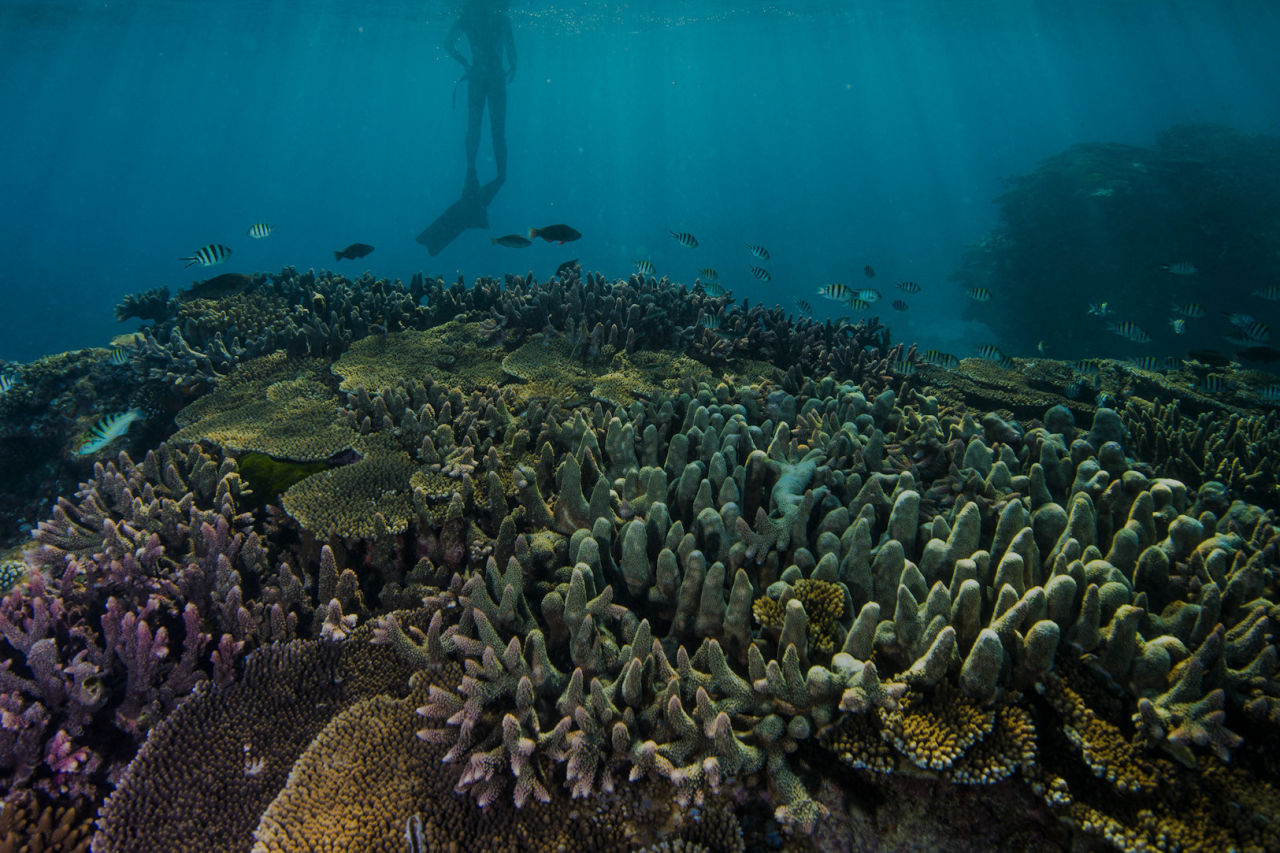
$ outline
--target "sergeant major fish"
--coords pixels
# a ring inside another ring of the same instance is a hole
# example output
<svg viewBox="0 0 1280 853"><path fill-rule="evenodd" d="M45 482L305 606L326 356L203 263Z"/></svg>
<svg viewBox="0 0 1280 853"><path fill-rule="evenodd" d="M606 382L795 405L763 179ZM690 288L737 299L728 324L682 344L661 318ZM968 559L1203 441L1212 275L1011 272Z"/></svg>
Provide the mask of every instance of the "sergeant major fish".
<svg viewBox="0 0 1280 853"><path fill-rule="evenodd" d="M273 233L274 227L268 224L259 222L253 224L246 230L246 235L254 239L261 239L266 237Z"/></svg>
<svg viewBox="0 0 1280 853"><path fill-rule="evenodd" d="M671 230L669 233L680 245L690 249L694 249L698 247L699 243L695 236L688 232Z"/></svg>
<svg viewBox="0 0 1280 853"><path fill-rule="evenodd" d="M197 250L191 255L180 259L187 262L186 267L197 265L206 267L223 263L230 255L232 250L227 246L220 244L209 244Z"/></svg>
<svg viewBox="0 0 1280 853"><path fill-rule="evenodd" d="M976 287L965 290L966 294L969 298L979 302L987 302L991 300L992 296L991 292L984 288Z"/></svg>
<svg viewBox="0 0 1280 853"><path fill-rule="evenodd" d="M901 281L895 286L907 294L917 294L921 292L921 287L916 281Z"/></svg>
<svg viewBox="0 0 1280 853"><path fill-rule="evenodd" d="M1110 331L1126 339L1138 343L1148 343L1151 339L1149 334L1134 322L1126 320L1118 323L1108 323L1106 328Z"/></svg>
<svg viewBox="0 0 1280 853"><path fill-rule="evenodd" d="M770 252L762 246L755 244L747 243L746 246L750 253L755 257L763 261L767 261L771 259Z"/></svg>
<svg viewBox="0 0 1280 853"><path fill-rule="evenodd" d="M772 279L770 273L765 269L761 267L752 265L750 268L751 274L757 279L768 284Z"/></svg>
<svg viewBox="0 0 1280 853"><path fill-rule="evenodd" d="M638 273L647 276L654 275L655 271L655 268L652 262L646 259L643 259L636 262L635 266Z"/></svg>

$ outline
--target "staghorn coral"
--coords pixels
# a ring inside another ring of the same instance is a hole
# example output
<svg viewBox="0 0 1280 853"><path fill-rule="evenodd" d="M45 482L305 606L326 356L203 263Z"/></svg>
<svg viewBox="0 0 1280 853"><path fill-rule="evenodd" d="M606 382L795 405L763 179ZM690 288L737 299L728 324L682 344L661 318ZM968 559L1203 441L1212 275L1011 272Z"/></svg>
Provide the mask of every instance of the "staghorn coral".
<svg viewBox="0 0 1280 853"><path fill-rule="evenodd" d="M0 851L30 851L34 853L58 851L62 853L86 853L90 848L93 832L94 803L86 798L67 800L44 797L28 790L19 790L7 796L0 807Z"/></svg>

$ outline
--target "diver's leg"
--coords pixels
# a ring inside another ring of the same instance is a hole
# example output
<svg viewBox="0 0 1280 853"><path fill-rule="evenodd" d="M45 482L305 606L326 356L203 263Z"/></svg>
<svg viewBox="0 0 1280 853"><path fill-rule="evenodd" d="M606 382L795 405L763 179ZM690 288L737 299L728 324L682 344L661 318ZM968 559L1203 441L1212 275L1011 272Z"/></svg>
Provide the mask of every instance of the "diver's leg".
<svg viewBox="0 0 1280 853"><path fill-rule="evenodd" d="M474 187L478 184L476 168L476 164L485 100L485 87L482 81L473 78L468 81L468 124L466 136L466 146L467 164L466 187Z"/></svg>
<svg viewBox="0 0 1280 853"><path fill-rule="evenodd" d="M505 182L507 163L507 146L505 138L505 118L507 102L505 82L499 75L490 86L488 99L489 105L489 114L493 152L497 171L497 181L501 183Z"/></svg>

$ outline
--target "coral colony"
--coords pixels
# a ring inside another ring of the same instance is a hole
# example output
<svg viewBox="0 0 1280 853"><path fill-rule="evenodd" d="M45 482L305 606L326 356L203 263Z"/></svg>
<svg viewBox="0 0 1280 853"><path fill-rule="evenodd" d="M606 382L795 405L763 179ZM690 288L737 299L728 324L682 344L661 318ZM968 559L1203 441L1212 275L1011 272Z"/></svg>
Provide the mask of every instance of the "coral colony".
<svg viewBox="0 0 1280 853"><path fill-rule="evenodd" d="M3 566L0 768L9 797L0 824L6 843L95 850L650 850L839 849L874 831L886 846L1067 848L1084 843L1123 849L1280 849L1280 800L1270 782L1280 730L1275 435L1258 415L1193 414L1139 396L1160 381L1107 363L1099 381L1130 384L1128 400L1111 409L1044 389L1066 387L980 359L932 367L874 322L822 322L637 275L619 282L570 269L553 279L394 282L288 270L195 298L143 293L119 310L151 319L120 359L80 357L25 368L12 407L48 405L60 385L115 370L111 391L67 420L66 454L105 411L137 412L133 427L95 430L92 472L45 511L29 551ZM975 827L972 813L1001 815Z"/></svg>

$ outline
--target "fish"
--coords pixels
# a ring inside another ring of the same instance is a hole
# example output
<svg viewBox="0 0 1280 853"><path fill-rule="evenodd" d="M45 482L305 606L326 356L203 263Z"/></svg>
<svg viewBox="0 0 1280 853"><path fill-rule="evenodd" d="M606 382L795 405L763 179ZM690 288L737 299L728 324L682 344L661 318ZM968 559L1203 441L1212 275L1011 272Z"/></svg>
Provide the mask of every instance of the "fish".
<svg viewBox="0 0 1280 853"><path fill-rule="evenodd" d="M1159 357L1150 355L1143 355L1129 360L1141 369L1153 372L1159 371L1162 365L1162 361Z"/></svg>
<svg viewBox="0 0 1280 853"><path fill-rule="evenodd" d="M0 394L6 393L10 390L17 384L18 380L9 374L0 374Z"/></svg>
<svg viewBox="0 0 1280 853"><path fill-rule="evenodd" d="M874 268L870 265L864 265L863 269L864 275L868 278L874 278L876 273Z"/></svg>
<svg viewBox="0 0 1280 853"><path fill-rule="evenodd" d="M1253 295L1268 301L1280 301L1280 286L1273 285L1260 289L1256 289L1251 292Z"/></svg>
<svg viewBox="0 0 1280 853"><path fill-rule="evenodd" d="M185 267L197 265L206 267L216 265L226 261L232 251L229 247L221 244L209 244L197 250L191 255L180 259L188 262Z"/></svg>
<svg viewBox="0 0 1280 853"><path fill-rule="evenodd" d="M335 260L346 259L357 259L366 256L374 250L373 246L361 243L354 243L340 251L334 251Z"/></svg>
<svg viewBox="0 0 1280 853"><path fill-rule="evenodd" d="M943 368L950 368L959 365L959 359L955 356L949 353L931 349L926 351L922 357L926 362L932 365Z"/></svg>
<svg viewBox="0 0 1280 853"><path fill-rule="evenodd" d="M704 294L710 297L715 298L725 295L726 290L722 285L715 281L702 281L699 286Z"/></svg>
<svg viewBox="0 0 1280 853"><path fill-rule="evenodd" d="M1198 271L1198 267L1194 263L1187 261L1179 261L1160 265L1160 271L1167 272L1174 275L1183 276L1195 275Z"/></svg>
<svg viewBox="0 0 1280 853"><path fill-rule="evenodd" d="M1226 390L1226 382L1224 377L1219 374L1210 374L1202 378L1196 387L1199 391L1209 394L1219 394Z"/></svg>
<svg viewBox="0 0 1280 853"><path fill-rule="evenodd" d="M655 268L652 262L646 259L643 259L636 262L635 266L637 272L643 275L654 275L655 271Z"/></svg>
<svg viewBox="0 0 1280 853"><path fill-rule="evenodd" d="M1171 309L1174 313L1187 318L1196 319L1205 317L1205 309L1198 303L1187 303L1183 304L1171 303Z"/></svg>
<svg viewBox="0 0 1280 853"><path fill-rule="evenodd" d="M916 364L906 359L902 359L893 363L892 366L893 371L904 376L909 376L915 373L916 369Z"/></svg>
<svg viewBox="0 0 1280 853"><path fill-rule="evenodd" d="M574 258L561 263L557 268L553 276L562 278L573 270L578 264L578 259Z"/></svg>
<svg viewBox="0 0 1280 853"><path fill-rule="evenodd" d="M128 411L107 416L101 419L88 431L86 439L74 453L79 456L91 455L125 434L133 422L142 419L144 413L136 408Z"/></svg>
<svg viewBox="0 0 1280 853"><path fill-rule="evenodd" d="M274 226L264 223L259 222L251 225L246 232L247 236L256 239L261 239L266 237L273 233Z"/></svg>
<svg viewBox="0 0 1280 853"><path fill-rule="evenodd" d="M491 244L511 248L523 248L532 245L532 241L524 236L515 233L514 233L491 239Z"/></svg>
<svg viewBox="0 0 1280 853"><path fill-rule="evenodd" d="M1225 313L1224 318L1232 325L1238 327L1243 327L1255 322L1255 318L1251 315L1247 314Z"/></svg>
<svg viewBox="0 0 1280 853"><path fill-rule="evenodd" d="M846 303L852 310L859 311L869 310L871 306L871 303L856 296L853 296L848 299Z"/></svg>
<svg viewBox="0 0 1280 853"><path fill-rule="evenodd" d="M1063 395L1071 399L1077 399L1080 395L1083 389L1082 384L1078 381L1072 381L1065 386L1063 390Z"/></svg>
<svg viewBox="0 0 1280 853"><path fill-rule="evenodd" d="M1037 352L1042 356L1046 355L1048 351L1048 348L1044 340L1038 340L1036 347Z"/></svg>
<svg viewBox="0 0 1280 853"><path fill-rule="evenodd" d="M1280 402L1280 385L1269 385L1259 389L1258 397L1265 402L1273 403Z"/></svg>
<svg viewBox="0 0 1280 853"><path fill-rule="evenodd" d="M989 343L980 345L977 350L981 358L993 361L1002 361L1005 357L1001 350L994 345Z"/></svg>
<svg viewBox="0 0 1280 853"><path fill-rule="evenodd" d="M847 285L837 282L822 287L818 289L817 294L826 298L839 301L844 301L851 296L851 292Z"/></svg>
<svg viewBox="0 0 1280 853"><path fill-rule="evenodd" d="M877 302L882 298L882 294L878 290L871 288L863 288L856 291L854 295L857 298L865 301L871 303Z"/></svg>
<svg viewBox="0 0 1280 853"><path fill-rule="evenodd" d="M1110 313L1109 302L1104 301L1099 303L1090 303L1087 311L1087 315L1105 317Z"/></svg>
<svg viewBox="0 0 1280 853"><path fill-rule="evenodd" d="M1151 339L1149 334L1134 322L1126 320L1118 323L1107 323L1107 329L1112 332L1127 340L1138 343L1149 343Z"/></svg>
<svg viewBox="0 0 1280 853"><path fill-rule="evenodd" d="M688 232L669 231L669 234L681 245L690 249L698 248L699 243L695 236Z"/></svg>
<svg viewBox="0 0 1280 853"><path fill-rule="evenodd" d="M1178 335L1185 334L1186 330L1186 320L1182 318L1173 318L1169 320L1169 324L1173 332Z"/></svg>
<svg viewBox="0 0 1280 853"><path fill-rule="evenodd" d="M901 281L896 284L897 288L908 294L917 294L921 292L921 287L916 281Z"/></svg>
<svg viewBox="0 0 1280 853"><path fill-rule="evenodd" d="M976 287L965 290L966 294L969 298L979 302L987 302L991 300L992 296L991 292L984 288Z"/></svg>
<svg viewBox="0 0 1280 853"><path fill-rule="evenodd" d="M719 279L719 274L717 270L707 266L699 271L699 275L703 278L708 280L715 281Z"/></svg>
<svg viewBox="0 0 1280 853"><path fill-rule="evenodd" d="M765 269L761 267L752 265L750 268L751 275L760 281L767 283L771 282L772 278L769 272Z"/></svg>
<svg viewBox="0 0 1280 853"><path fill-rule="evenodd" d="M755 244L747 243L746 245L751 255L763 261L767 261L771 259L770 252L762 246Z"/></svg>
<svg viewBox="0 0 1280 853"><path fill-rule="evenodd" d="M1262 343L1267 343L1271 337L1271 330L1265 323L1256 321L1243 325L1237 326L1238 335L1226 336L1229 342L1243 346L1249 346Z"/></svg>
<svg viewBox="0 0 1280 853"><path fill-rule="evenodd" d="M700 327L714 331L719 329L721 325L721 321L718 316L704 313L699 317L699 325Z"/></svg>
<svg viewBox="0 0 1280 853"><path fill-rule="evenodd" d="M892 309L899 311L907 311L909 308L908 304L902 300L894 300L892 303Z"/></svg>
<svg viewBox="0 0 1280 853"><path fill-rule="evenodd" d="M107 362L114 366L120 366L128 363L128 352L125 348L116 346L110 349L107 356Z"/></svg>
<svg viewBox="0 0 1280 853"><path fill-rule="evenodd" d="M1270 346L1251 346L1237 350L1236 355L1246 361L1262 363L1269 363L1280 361L1280 350Z"/></svg>
<svg viewBox="0 0 1280 853"><path fill-rule="evenodd" d="M528 239L540 238L547 242L556 242L561 244L581 239L581 233L567 224L553 224L539 228L529 228L528 233Z"/></svg>
<svg viewBox="0 0 1280 853"><path fill-rule="evenodd" d="M812 307L806 300L800 299L796 299L795 303L800 313L806 316L810 316L812 313Z"/></svg>

